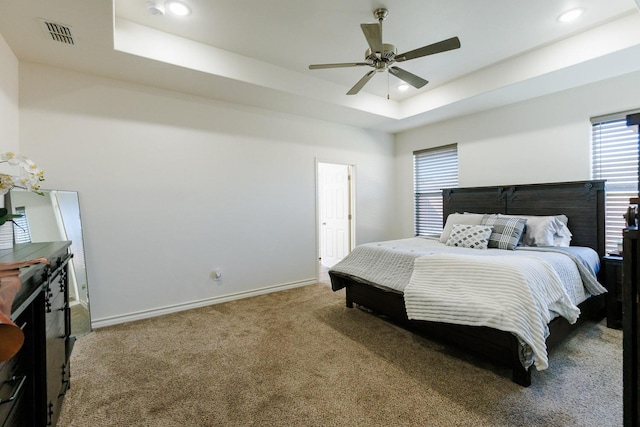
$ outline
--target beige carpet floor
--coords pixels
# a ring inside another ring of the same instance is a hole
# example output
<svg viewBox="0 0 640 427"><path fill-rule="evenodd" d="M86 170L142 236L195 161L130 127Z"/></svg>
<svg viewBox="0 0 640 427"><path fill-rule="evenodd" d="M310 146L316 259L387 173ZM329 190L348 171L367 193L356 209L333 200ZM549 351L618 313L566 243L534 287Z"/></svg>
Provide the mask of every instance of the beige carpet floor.
<svg viewBox="0 0 640 427"><path fill-rule="evenodd" d="M77 341L71 359L71 387L64 401L58 425L63 426L504 426L622 426L622 332L606 328L604 322L588 323L550 353L550 369L532 373L532 387L524 388L511 382L509 371L406 331L364 311L344 308L344 292L332 292L324 283L96 330Z"/></svg>

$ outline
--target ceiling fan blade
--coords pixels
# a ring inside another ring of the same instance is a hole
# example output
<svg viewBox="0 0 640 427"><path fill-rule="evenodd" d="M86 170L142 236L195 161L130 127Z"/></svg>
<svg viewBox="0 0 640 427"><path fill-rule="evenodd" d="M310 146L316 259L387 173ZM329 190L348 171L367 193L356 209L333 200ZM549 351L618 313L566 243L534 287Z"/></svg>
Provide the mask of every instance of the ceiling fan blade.
<svg viewBox="0 0 640 427"><path fill-rule="evenodd" d="M309 69L313 70L314 69L340 68L347 67L353 67L371 65L365 62L356 62L354 63L344 63L322 64L315 64L309 65Z"/></svg>
<svg viewBox="0 0 640 427"><path fill-rule="evenodd" d="M428 81L423 79L420 77L414 74L395 66L390 67L388 71L395 76L400 79L414 87L419 89L426 85Z"/></svg>
<svg viewBox="0 0 640 427"><path fill-rule="evenodd" d="M375 70L371 70L352 87L347 94L348 95L354 95L358 93L373 76L376 72Z"/></svg>
<svg viewBox="0 0 640 427"><path fill-rule="evenodd" d="M396 62L400 62L429 55L443 52L460 48L461 45L458 37L454 37L449 39L445 40L429 45L404 53L396 55L395 58Z"/></svg>
<svg viewBox="0 0 640 427"><path fill-rule="evenodd" d="M364 23L360 25L372 53L383 52L382 33L381 25L377 23L376 24L370 23Z"/></svg>

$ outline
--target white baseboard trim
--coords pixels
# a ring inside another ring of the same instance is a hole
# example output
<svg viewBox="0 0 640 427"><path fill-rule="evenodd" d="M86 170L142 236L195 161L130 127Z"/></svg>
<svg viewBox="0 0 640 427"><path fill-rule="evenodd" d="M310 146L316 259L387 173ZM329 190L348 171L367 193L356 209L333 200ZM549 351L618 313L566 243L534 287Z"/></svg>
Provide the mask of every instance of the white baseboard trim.
<svg viewBox="0 0 640 427"><path fill-rule="evenodd" d="M191 302L178 304L155 309L147 310L121 315L91 320L92 329L96 329L123 323L145 319L173 313L236 300L295 288L315 284L319 282L315 278L301 281L271 286L248 291L240 292L223 296L208 298Z"/></svg>
<svg viewBox="0 0 640 427"><path fill-rule="evenodd" d="M76 305L81 305L84 309L89 310L87 303L83 301L74 300L69 302L69 306L72 307Z"/></svg>

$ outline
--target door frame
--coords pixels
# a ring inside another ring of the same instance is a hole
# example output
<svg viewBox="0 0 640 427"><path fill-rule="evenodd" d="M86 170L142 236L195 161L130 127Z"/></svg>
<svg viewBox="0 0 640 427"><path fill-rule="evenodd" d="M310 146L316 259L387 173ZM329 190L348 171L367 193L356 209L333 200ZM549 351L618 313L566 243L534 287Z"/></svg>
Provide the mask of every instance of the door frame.
<svg viewBox="0 0 640 427"><path fill-rule="evenodd" d="M356 212L355 202L356 198L355 184L356 178L356 164L337 161L321 159L315 158L315 165L316 191L316 262L319 267L320 263L320 257L322 253L322 241L321 234L322 230L321 219L321 210L320 179L319 164L330 164L343 165L347 167L349 172L350 178L348 181L348 206L351 217L349 223L348 231L349 235L349 244L348 251L350 252L355 248ZM320 273L318 268L318 279Z"/></svg>

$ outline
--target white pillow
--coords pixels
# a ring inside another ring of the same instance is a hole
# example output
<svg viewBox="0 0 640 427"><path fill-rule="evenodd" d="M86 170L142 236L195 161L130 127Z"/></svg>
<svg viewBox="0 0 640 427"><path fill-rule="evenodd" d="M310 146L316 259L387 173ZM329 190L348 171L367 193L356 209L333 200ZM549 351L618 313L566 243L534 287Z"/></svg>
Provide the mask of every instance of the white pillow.
<svg viewBox="0 0 640 427"><path fill-rule="evenodd" d="M568 219L565 215L547 216L506 215L498 215L504 217L506 216L522 218L527 220L523 241L524 245L529 246L558 246L565 247L570 246L572 235L567 226Z"/></svg>
<svg viewBox="0 0 640 427"><path fill-rule="evenodd" d="M454 224L480 225L485 214L480 214L466 213L462 214L458 213L453 213L448 216L442 233L439 240L442 243L446 243L451 233Z"/></svg>

